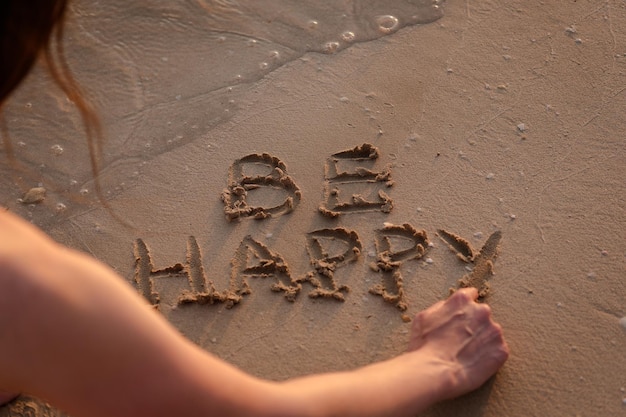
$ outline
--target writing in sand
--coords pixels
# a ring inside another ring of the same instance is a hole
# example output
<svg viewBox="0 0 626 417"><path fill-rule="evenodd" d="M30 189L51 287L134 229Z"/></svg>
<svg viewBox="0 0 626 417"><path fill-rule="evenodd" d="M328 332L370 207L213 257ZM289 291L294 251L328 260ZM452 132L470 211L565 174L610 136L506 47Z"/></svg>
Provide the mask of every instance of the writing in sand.
<svg viewBox="0 0 626 417"><path fill-rule="evenodd" d="M227 289L218 289L207 275L203 264L202 251L195 237L190 235L187 241L186 260L156 270L149 248L142 238L134 242L135 268L134 281L139 291L149 302L158 307L160 298L155 286L155 278L186 278L189 287L178 296L178 305L224 303L229 309L239 303L252 291L248 280L262 278L268 282L272 291L283 294L286 300L294 303L306 285L309 297L344 301L351 287L337 279L337 270L360 259L363 245L357 232L341 227L317 229L306 234L306 247L310 260L311 270L298 274L291 270L284 256L249 235L243 238L231 260L231 272ZM288 175L286 165L277 157L267 154L252 154L235 161L229 171L228 188L221 194L227 221L237 221L248 218L260 220L285 214L295 209L301 197L301 192L293 178ZM377 148L367 143L354 148L334 154L327 160L325 171L324 201L319 208L320 214L333 218L357 212L370 211L391 212L394 203L384 189L394 186L389 166L376 172L375 163L379 155ZM369 266L371 271L380 275L380 281L369 288L369 293L382 299L404 313L408 307L405 284L401 267L410 260L432 261L428 254L433 245L426 231L418 229L409 223L399 224L384 223L382 228L375 230L375 259ZM458 280L457 287L476 287L479 291L479 301L484 301L490 294L489 279L492 275L501 235L500 230L492 233L478 252L467 240L449 231L438 229L436 235L447 245L458 260L468 264L470 272ZM251 205L248 201L249 193L278 188L283 191L284 199L272 206Z"/></svg>

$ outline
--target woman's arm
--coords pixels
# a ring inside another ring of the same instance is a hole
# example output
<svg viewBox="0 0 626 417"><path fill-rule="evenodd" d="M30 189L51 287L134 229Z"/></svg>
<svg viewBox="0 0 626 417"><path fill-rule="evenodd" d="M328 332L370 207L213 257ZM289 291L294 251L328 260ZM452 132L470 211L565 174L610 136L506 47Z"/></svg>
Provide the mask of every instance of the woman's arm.
<svg viewBox="0 0 626 417"><path fill-rule="evenodd" d="M393 416L411 415L442 399L462 394L479 386L501 366L508 354L499 327L490 320L488 307L474 303L475 290L463 290L418 315L414 323L409 352L390 360L348 372L312 376L279 383L264 381L248 375L204 351L184 338L125 282L106 266L83 254L60 246L31 225L8 213L0 213L0 389L27 392L45 399L75 416L234 416Z"/></svg>
<svg viewBox="0 0 626 417"><path fill-rule="evenodd" d="M447 300L438 303L417 315L413 324L408 352L389 360L371 365L351 372L312 376L287 382L286 386L302 399L301 404L312 404L315 412L306 415L325 416L395 416L413 416L439 401L459 396L478 388L501 367L508 357L508 348L503 339L501 327L492 320L489 306L475 303L479 293L473 288L459 290Z"/></svg>
<svg viewBox="0 0 626 417"><path fill-rule="evenodd" d="M122 279L106 266L87 256L59 245L28 223L7 213L0 213L0 389L16 392L26 392L45 399L75 416L161 416L184 415L229 416L254 414L273 390L272 384L251 377L200 349L179 334L162 316L157 313Z"/></svg>

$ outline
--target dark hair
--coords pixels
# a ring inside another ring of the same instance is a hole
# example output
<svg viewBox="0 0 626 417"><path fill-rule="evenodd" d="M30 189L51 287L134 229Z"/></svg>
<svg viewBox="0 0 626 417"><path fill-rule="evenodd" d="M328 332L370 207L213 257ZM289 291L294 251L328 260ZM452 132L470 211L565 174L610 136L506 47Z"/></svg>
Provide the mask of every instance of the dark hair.
<svg viewBox="0 0 626 417"><path fill-rule="evenodd" d="M64 17L67 6L67 0L4 0L0 4L0 102L4 102L12 92L30 71L42 51L49 48L51 39L54 31L62 31Z"/></svg>
<svg viewBox="0 0 626 417"><path fill-rule="evenodd" d="M94 181L95 192L102 204L108 209L109 207L102 195L98 178L100 157L102 153L102 136L100 123L96 114L83 96L69 69L65 57L62 42L65 18L69 0L0 0L0 111L9 96L26 76L40 57L43 59L48 71L56 83L66 95L76 106L82 116L87 136L88 148ZM14 153L6 125L2 122L2 142L9 161L15 165Z"/></svg>

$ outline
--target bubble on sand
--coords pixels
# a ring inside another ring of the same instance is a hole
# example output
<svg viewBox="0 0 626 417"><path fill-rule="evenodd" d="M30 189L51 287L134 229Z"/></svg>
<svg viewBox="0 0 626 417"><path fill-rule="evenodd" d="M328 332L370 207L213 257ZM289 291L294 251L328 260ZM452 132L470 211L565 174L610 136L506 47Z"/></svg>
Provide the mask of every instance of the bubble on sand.
<svg viewBox="0 0 626 417"><path fill-rule="evenodd" d="M260 68L260 69L264 70L269 68L269 64L266 62L262 62L262 64L261 62L259 66Z"/></svg>
<svg viewBox="0 0 626 417"><path fill-rule="evenodd" d="M335 41L330 41L325 44L323 50L324 48L324 52L331 54L336 52L337 51L339 47L339 43Z"/></svg>
<svg viewBox="0 0 626 417"><path fill-rule="evenodd" d="M376 22L379 32L384 34L388 34L393 32L398 29L399 24L399 20L395 16L389 15L383 15L376 18Z"/></svg>
<svg viewBox="0 0 626 417"><path fill-rule="evenodd" d="M271 53L269 54L270 58L276 59L280 58L280 54L279 51L275 50L269 52Z"/></svg>
<svg viewBox="0 0 626 417"><path fill-rule="evenodd" d="M347 42L352 42L355 40L356 36L354 32L350 31L345 31L347 32L343 32L341 36L344 41Z"/></svg>
<svg viewBox="0 0 626 417"><path fill-rule="evenodd" d="M56 145L52 145L50 149L53 154L57 156L63 154L64 150L62 146L58 144L54 144Z"/></svg>
<svg viewBox="0 0 626 417"><path fill-rule="evenodd" d="M317 29L319 25L319 22L315 20L309 20L307 23L308 28L311 29Z"/></svg>
<svg viewBox="0 0 626 417"><path fill-rule="evenodd" d="M87 188L82 188L79 192L81 195L85 195L89 194L89 190Z"/></svg>
<svg viewBox="0 0 626 417"><path fill-rule="evenodd" d="M64 212L67 208L67 206L63 203L59 203L61 202L57 203L55 207L56 211L60 213L60 212Z"/></svg>

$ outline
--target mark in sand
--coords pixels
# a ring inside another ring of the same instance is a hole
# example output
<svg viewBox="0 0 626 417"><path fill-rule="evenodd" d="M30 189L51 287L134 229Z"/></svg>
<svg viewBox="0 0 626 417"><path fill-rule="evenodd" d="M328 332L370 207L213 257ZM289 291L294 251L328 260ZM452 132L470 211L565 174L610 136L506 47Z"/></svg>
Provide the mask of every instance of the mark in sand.
<svg viewBox="0 0 626 417"><path fill-rule="evenodd" d="M370 211L381 211L388 214L393 208L393 202L384 189L393 186L390 168L387 167L380 171L374 171L374 165L379 156L378 148L366 143L360 146L333 154L327 161L325 169L325 186L324 195L325 201L320 205L319 210L323 215L333 218L346 213Z"/></svg>
<svg viewBox="0 0 626 417"><path fill-rule="evenodd" d="M287 264L281 256L270 251L266 246L249 236L245 237L240 244L231 262L231 274L228 289L221 291L216 290L213 282L207 278L203 265L201 250L195 238L190 236L187 243L187 253L185 263L179 263L160 269L155 269L150 252L143 240L139 239L135 242L134 248L135 254L135 283L141 295L158 308L160 297L155 288L155 278L186 278L190 288L184 291L177 300L179 305L195 303L204 304L225 303L227 308L231 308L235 305L240 303L243 297L251 293L248 278L268 278L273 277L274 281L270 287L272 291L283 292L287 300L294 301L301 288L301 284L293 280Z"/></svg>
<svg viewBox="0 0 626 417"><path fill-rule="evenodd" d="M221 198L225 205L224 211L229 221L246 217L261 219L284 214L292 211L301 199L301 193L293 178L286 173L286 165L278 158L266 153L249 155L237 160L232 164L229 172L228 187L222 194ZM262 190L270 200L272 196L280 195L279 201L266 202L256 205L250 204L252 194L259 195Z"/></svg>
<svg viewBox="0 0 626 417"><path fill-rule="evenodd" d="M458 258L463 261L474 264L472 271L458 280L458 288L475 287L478 291L479 295L478 302L484 302L490 293L490 286L488 279L494 274L493 269L495 260L498 255L498 246L502 236L501 231L494 231L489 237L478 253L473 249L468 241L450 232L440 229L437 233L440 238L449 245L452 250L456 252ZM450 292L452 293L457 290L451 287Z"/></svg>
<svg viewBox="0 0 626 417"><path fill-rule="evenodd" d="M344 293L349 291L349 286L338 284L335 275L336 270L347 263L356 261L359 257L362 250L362 245L356 232L347 230L343 228L323 229L308 233L307 240L307 249L311 260L311 264L315 268L315 272L309 272L303 280L308 282L315 288L309 293L309 297L314 298L322 297L345 301ZM328 284L324 287L324 281Z"/></svg>
<svg viewBox="0 0 626 417"><path fill-rule="evenodd" d="M185 264L179 263L160 269L155 269L150 251L145 243L142 239L137 239L134 244L135 264L135 273L134 280L139 291L150 303L158 308L160 301L160 297L155 287L155 278L187 278L189 285L191 294L203 295L202 301L206 302L225 301L229 299L229 294L218 293L215 289L212 282L207 280L202 263L201 252L195 237L189 236L187 243L187 252ZM180 298L182 299L188 296L187 293ZM179 304L185 302L179 300Z"/></svg>
<svg viewBox="0 0 626 417"><path fill-rule="evenodd" d="M251 293L249 278L274 279L270 287L271 291L284 292L285 298L290 301L294 301L301 289L301 285L292 279L288 265L280 255L272 252L267 247L250 236L246 236L241 242L234 256L231 260L231 275L228 289L218 293L211 283L210 287L204 286L202 291L194 291L194 286L191 286L192 292L183 294L179 299L179 304L197 303L202 304L212 304L216 302L225 302L228 309L240 303L243 297ZM201 272L202 282L209 282L202 270ZM201 265L201 261L198 257L199 265Z"/></svg>
<svg viewBox="0 0 626 417"><path fill-rule="evenodd" d="M429 241L425 231L415 229L411 224L395 225L386 223L385 227L376 231L377 260L370 265L371 270L383 274L381 282L370 288L369 293L383 297L384 301L395 305L400 311L406 311L408 307L404 285L404 279L400 270L401 266L408 260L422 258L429 248Z"/></svg>
<svg viewBox="0 0 626 417"><path fill-rule="evenodd" d="M153 278L158 275L169 274L163 270L155 270L149 250L145 243L142 239L138 239L134 242L133 249L135 260L135 271L134 280L137 288L142 296L154 306L158 306L160 299L159 295L154 287L154 282ZM174 267L165 268L172 272L178 274L182 268L182 265L177 263Z"/></svg>
<svg viewBox="0 0 626 417"><path fill-rule="evenodd" d="M249 293L249 287L247 278L275 278L270 288L273 292L284 292L285 298L290 301L294 301L301 289L301 285L292 279L292 275L286 262L281 255L273 252L263 244L257 241L250 236L246 236L242 241L235 255L231 261L232 268L231 273L231 289L245 288Z"/></svg>

